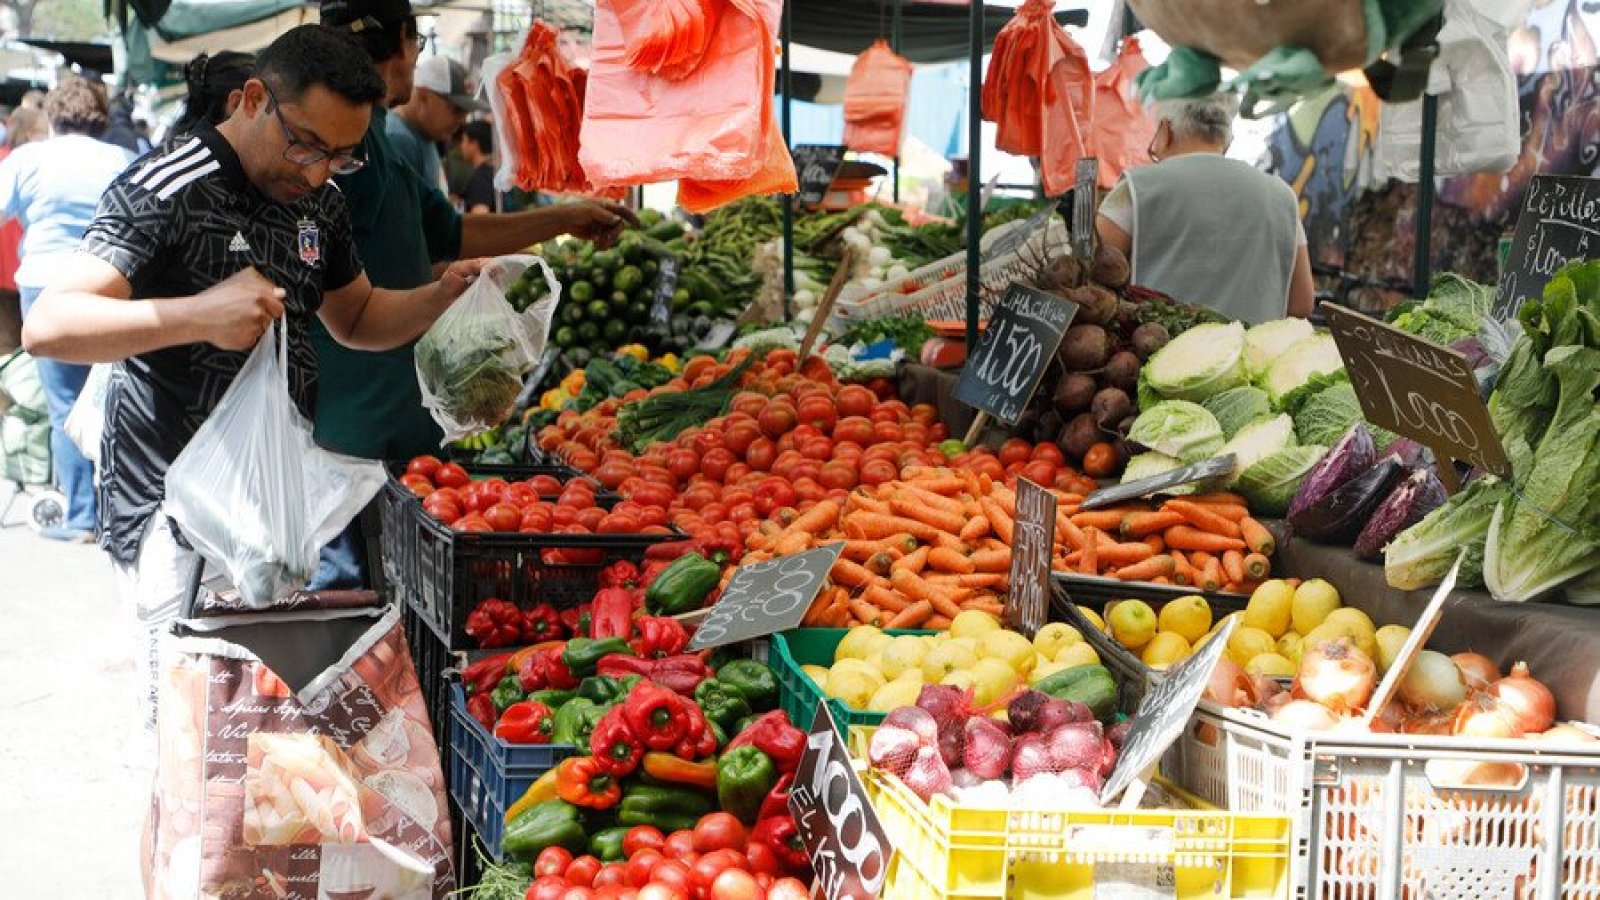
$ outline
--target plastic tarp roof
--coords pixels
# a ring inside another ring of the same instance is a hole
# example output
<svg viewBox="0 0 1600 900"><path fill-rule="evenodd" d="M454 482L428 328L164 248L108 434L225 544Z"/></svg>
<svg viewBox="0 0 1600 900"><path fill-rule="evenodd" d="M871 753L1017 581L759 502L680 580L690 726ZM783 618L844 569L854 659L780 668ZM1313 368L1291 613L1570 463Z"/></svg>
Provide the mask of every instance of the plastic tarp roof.
<svg viewBox="0 0 1600 900"><path fill-rule="evenodd" d="M853 55L860 53L879 37L890 37L892 0L790 0L791 39L795 42L826 50ZM967 59L969 54L970 7L964 2L907 0L901 4L901 29L900 54L915 63L939 63ZM1015 9L987 4L983 11L984 47L990 47L999 31L1013 17ZM1082 25L1088 19L1085 9L1056 13L1057 20Z"/></svg>

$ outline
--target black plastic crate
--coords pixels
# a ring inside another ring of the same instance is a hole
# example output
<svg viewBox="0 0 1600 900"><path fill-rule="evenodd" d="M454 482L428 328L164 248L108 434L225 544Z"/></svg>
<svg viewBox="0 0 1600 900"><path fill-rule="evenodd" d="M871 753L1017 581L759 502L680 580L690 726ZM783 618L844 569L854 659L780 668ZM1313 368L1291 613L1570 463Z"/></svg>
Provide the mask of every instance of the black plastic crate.
<svg viewBox="0 0 1600 900"><path fill-rule="evenodd" d="M464 631L466 615L482 600L493 597L527 608L542 602L566 609L590 600L598 588L599 570L618 560L640 561L650 545L683 538L681 534L602 534L462 533L430 517L409 490L392 479L382 494L384 572L391 585L391 594L409 607L448 650L476 649ZM575 551L584 557L577 563L559 559L563 551Z"/></svg>
<svg viewBox="0 0 1600 900"><path fill-rule="evenodd" d="M452 652L434 633L411 606L405 604L402 608L403 626L436 743L441 748L447 748L450 732L450 692L446 672L462 664L458 654Z"/></svg>

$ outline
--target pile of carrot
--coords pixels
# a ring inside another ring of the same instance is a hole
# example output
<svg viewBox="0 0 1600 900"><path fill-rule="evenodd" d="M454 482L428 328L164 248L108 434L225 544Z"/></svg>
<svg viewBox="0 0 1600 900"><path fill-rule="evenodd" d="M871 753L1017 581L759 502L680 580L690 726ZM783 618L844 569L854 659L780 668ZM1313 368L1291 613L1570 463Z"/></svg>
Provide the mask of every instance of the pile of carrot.
<svg viewBox="0 0 1600 900"><path fill-rule="evenodd" d="M841 556L802 624L809 627L945 628L965 609L1001 615L1007 593L1016 510L1016 492L986 476L962 470L911 467L900 480L854 490L845 500L823 500L801 513L769 520L748 537L745 564L788 555L833 542L843 542ZM1269 575L1273 538L1249 513L1243 499L1223 492L1170 500L1157 506L1145 501L1080 512L1081 494L1053 490L1058 500L1053 569L1214 590L1248 592Z"/></svg>

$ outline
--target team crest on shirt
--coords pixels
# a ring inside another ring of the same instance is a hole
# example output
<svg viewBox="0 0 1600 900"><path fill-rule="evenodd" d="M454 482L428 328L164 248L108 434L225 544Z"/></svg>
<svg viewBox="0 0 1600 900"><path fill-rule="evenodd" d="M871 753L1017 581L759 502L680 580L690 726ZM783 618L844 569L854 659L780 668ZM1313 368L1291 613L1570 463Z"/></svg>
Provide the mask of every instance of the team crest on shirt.
<svg viewBox="0 0 1600 900"><path fill-rule="evenodd" d="M320 229L314 220L303 219L298 222L298 234L297 241L299 258L308 266L315 265L321 260L321 246Z"/></svg>

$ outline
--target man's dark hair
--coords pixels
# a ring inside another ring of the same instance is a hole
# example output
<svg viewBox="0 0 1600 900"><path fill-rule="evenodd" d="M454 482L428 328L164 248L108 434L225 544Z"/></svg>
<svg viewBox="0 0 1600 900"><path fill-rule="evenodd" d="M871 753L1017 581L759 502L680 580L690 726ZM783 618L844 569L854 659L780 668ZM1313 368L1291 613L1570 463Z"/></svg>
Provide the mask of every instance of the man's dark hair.
<svg viewBox="0 0 1600 900"><path fill-rule="evenodd" d="M309 88L319 85L355 104L379 104L386 95L385 83L368 58L357 52L350 39L335 29L318 24L304 24L291 29L280 36L259 53L256 60L255 76L267 83L281 102L292 102L299 99Z"/></svg>
<svg viewBox="0 0 1600 900"><path fill-rule="evenodd" d="M473 121L467 123L463 126L461 134L464 141L470 141L477 145L481 152L485 154L491 154L493 147L492 129L490 123L483 121Z"/></svg>

